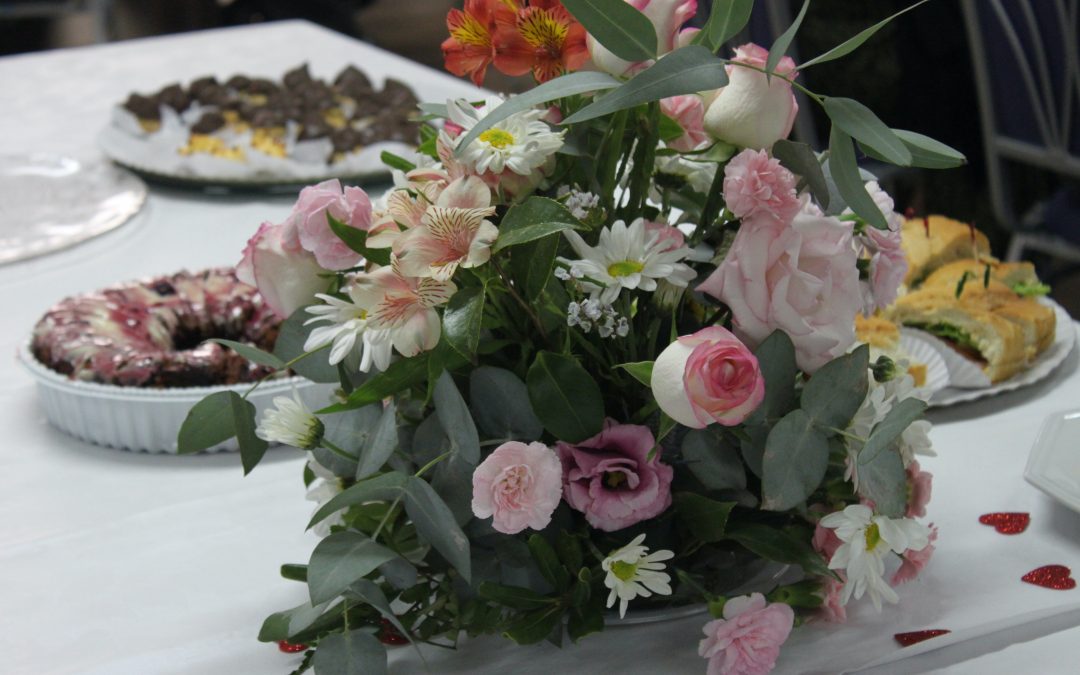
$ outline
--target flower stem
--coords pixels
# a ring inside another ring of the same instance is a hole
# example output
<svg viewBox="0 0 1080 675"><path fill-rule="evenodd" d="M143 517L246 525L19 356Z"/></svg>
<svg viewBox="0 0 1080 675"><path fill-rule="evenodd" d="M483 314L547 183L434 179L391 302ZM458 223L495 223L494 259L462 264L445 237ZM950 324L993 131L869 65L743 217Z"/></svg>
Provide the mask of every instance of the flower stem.
<svg viewBox="0 0 1080 675"><path fill-rule="evenodd" d="M723 201L724 166L718 165L704 206L701 213L701 218L690 238L691 247L701 242L705 234L712 226L719 215Z"/></svg>
<svg viewBox="0 0 1080 675"><path fill-rule="evenodd" d="M543 340L547 343L548 337L547 332L539 316L535 311L530 304L525 301L516 290L496 258L492 257L490 261L503 281L506 288L511 297L519 304L530 318L540 334Z"/></svg>
<svg viewBox="0 0 1080 675"><path fill-rule="evenodd" d="M330 343L329 343L309 352L305 352L284 363L282 367L264 376L254 383L240 398L245 399L252 393L265 381L283 371L286 371L300 361L329 347Z"/></svg>
<svg viewBox="0 0 1080 675"><path fill-rule="evenodd" d="M359 457L341 448L324 437L321 441L321 446L329 450L333 453L343 458L354 462L359 461Z"/></svg>

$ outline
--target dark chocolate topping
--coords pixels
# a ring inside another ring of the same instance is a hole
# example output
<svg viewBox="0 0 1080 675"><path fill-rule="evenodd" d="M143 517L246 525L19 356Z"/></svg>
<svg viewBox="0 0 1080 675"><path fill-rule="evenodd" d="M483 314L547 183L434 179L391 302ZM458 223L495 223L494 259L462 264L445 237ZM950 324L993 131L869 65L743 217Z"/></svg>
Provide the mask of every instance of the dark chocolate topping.
<svg viewBox="0 0 1080 675"><path fill-rule="evenodd" d="M220 113L211 111L203 114L195 124L191 128L191 132L199 134L210 134L220 129L225 126L226 121Z"/></svg>
<svg viewBox="0 0 1080 675"><path fill-rule="evenodd" d="M122 106L137 117L146 120L160 120L160 112L159 103L156 98L144 96L133 92Z"/></svg>

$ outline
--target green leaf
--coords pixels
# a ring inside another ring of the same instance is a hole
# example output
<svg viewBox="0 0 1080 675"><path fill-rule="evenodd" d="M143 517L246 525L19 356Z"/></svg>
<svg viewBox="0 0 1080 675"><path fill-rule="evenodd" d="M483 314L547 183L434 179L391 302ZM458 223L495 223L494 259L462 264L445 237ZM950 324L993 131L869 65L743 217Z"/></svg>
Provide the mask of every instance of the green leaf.
<svg viewBox="0 0 1080 675"><path fill-rule="evenodd" d="M520 294L528 301L535 301L541 294L551 278L561 237L553 234L516 247L510 262L510 273Z"/></svg>
<svg viewBox="0 0 1080 675"><path fill-rule="evenodd" d="M382 411L377 424L371 432L366 436L365 443L361 446L360 459L357 465L355 476L356 480L362 480L381 470L398 446L397 415L396 405L392 400Z"/></svg>
<svg viewBox="0 0 1080 675"><path fill-rule="evenodd" d="M571 578L566 569L561 565L553 547L539 534L534 534L529 537L528 545L533 558L541 574L557 591L562 592L568 590Z"/></svg>
<svg viewBox="0 0 1080 675"><path fill-rule="evenodd" d="M544 197L532 196L523 202L511 207L501 222L499 235L492 247L492 252L497 253L504 249L540 239L560 231L579 228L581 224L566 208L562 203Z"/></svg>
<svg viewBox="0 0 1080 675"><path fill-rule="evenodd" d="M695 537L705 542L714 542L721 541L724 537L728 518L732 509L736 506L736 502L723 502L714 500L692 492L678 492L673 495L676 514L680 521Z"/></svg>
<svg viewBox="0 0 1080 675"><path fill-rule="evenodd" d="M391 472L359 482L336 495L316 511L307 525L309 529L326 518L344 508L370 501L390 501L402 495L407 478L404 474L397 472Z"/></svg>
<svg viewBox="0 0 1080 675"><path fill-rule="evenodd" d="M241 457L241 461L245 476L257 465L264 455L268 447L268 442L255 435L256 425L255 420L256 410L254 405L234 392L229 392L232 394L229 399L233 418L233 422Z"/></svg>
<svg viewBox="0 0 1080 675"><path fill-rule="evenodd" d="M490 366L481 366L471 371L469 394L473 419L486 438L497 439L513 439L528 442L539 440L544 427L533 411L525 383L511 371Z"/></svg>
<svg viewBox="0 0 1080 675"><path fill-rule="evenodd" d="M758 424L770 419L781 418L795 407L795 381L798 371L793 343L788 335L781 330L776 330L765 339L754 352L765 383L765 394L761 404L747 420L748 425Z"/></svg>
<svg viewBox="0 0 1080 675"><path fill-rule="evenodd" d="M554 606L549 608L535 610L526 614L509 625L504 635L521 645L532 644L545 640L559 625L562 617L558 607Z"/></svg>
<svg viewBox="0 0 1080 675"><path fill-rule="evenodd" d="M386 397L399 393L423 382L427 378L429 351L416 356L395 361L384 371L372 377L350 394L344 403L338 403L315 412L319 414L328 414L352 410L382 401Z"/></svg>
<svg viewBox="0 0 1080 675"><path fill-rule="evenodd" d="M428 483L421 478L410 476L405 485L405 508L421 539L429 543L454 567L467 583L471 581L471 566L469 541L455 520L451 510Z"/></svg>
<svg viewBox="0 0 1080 675"><path fill-rule="evenodd" d="M582 569L584 562L581 543L579 539L564 530L560 530L556 542L556 547L560 559L567 568L575 574Z"/></svg>
<svg viewBox="0 0 1080 675"><path fill-rule="evenodd" d="M888 127L867 107L853 99L840 97L827 97L823 104L825 111L834 125L864 145L872 148L883 156L890 163L902 166L909 166L912 160L911 153L897 135Z"/></svg>
<svg viewBox="0 0 1080 675"><path fill-rule="evenodd" d="M344 633L338 632L332 633L320 639L313 661L313 667L316 675L387 675L387 657L385 647L370 633L361 629Z"/></svg>
<svg viewBox="0 0 1080 675"><path fill-rule="evenodd" d="M620 368L625 370L639 382L647 387L651 387L651 380L654 363L654 361L642 361L638 362L632 362L615 365L616 368Z"/></svg>
<svg viewBox="0 0 1080 675"><path fill-rule="evenodd" d="M919 1L902 10L863 30L851 38L821 54L799 65L801 71L811 66L840 58L852 52L864 43L879 30L896 18L929 0L919 0Z"/></svg>
<svg viewBox="0 0 1080 675"><path fill-rule="evenodd" d="M334 599L353 583L374 571L381 565L398 556L394 552L378 544L366 536L356 532L342 531L331 534L325 538L315 547L308 565L308 586L312 604L324 602Z"/></svg>
<svg viewBox="0 0 1080 675"><path fill-rule="evenodd" d="M684 135L685 132L680 124L674 119L665 114L660 113L657 128L660 140L666 142L674 141Z"/></svg>
<svg viewBox="0 0 1080 675"><path fill-rule="evenodd" d="M804 179L811 193L823 210L828 208L830 198L828 185L820 163L812 148L808 144L782 139L776 142L772 149L772 155L791 171Z"/></svg>
<svg viewBox="0 0 1080 675"><path fill-rule="evenodd" d="M720 47L744 28L749 21L755 0L713 0L708 22L701 32L702 40L706 40L714 51Z"/></svg>
<svg viewBox="0 0 1080 675"><path fill-rule="evenodd" d="M901 401L892 408L883 420L873 428L867 441L859 453L859 464L872 462L880 452L889 447L908 427L913 422L921 416L927 407L927 403L911 396Z"/></svg>
<svg viewBox="0 0 1080 675"><path fill-rule="evenodd" d="M851 138L837 126L833 124L830 135L829 172L841 197L856 214L878 229L887 229L888 225L884 215L867 191L856 161Z"/></svg>
<svg viewBox="0 0 1080 675"><path fill-rule="evenodd" d="M744 460L752 473L760 478L763 472L763 459L769 428L764 425L756 425L743 427L744 436L740 439L740 449Z"/></svg>
<svg viewBox="0 0 1080 675"><path fill-rule="evenodd" d="M599 433L602 428L604 417L602 394L599 386L593 378L573 357L543 351L538 353L527 374L526 384L533 410L549 432L558 439L570 443L583 441Z"/></svg>
<svg viewBox="0 0 1080 675"><path fill-rule="evenodd" d="M605 95L562 121L563 125L575 124L639 105L673 96L715 89L727 85L726 65L723 60L717 57L706 47L699 45L691 45L674 50L659 60L654 65L639 73L616 90Z"/></svg>
<svg viewBox="0 0 1080 675"><path fill-rule="evenodd" d="M383 617L388 621L404 636L411 642L413 642L411 635L405 628L394 612L385 595L377 584L367 579L361 579L351 584L347 593L359 599L378 610Z"/></svg>
<svg viewBox="0 0 1080 675"><path fill-rule="evenodd" d="M480 583L477 592L480 597L498 604L515 609L531 609L548 607L553 604L552 599L542 595L528 588L499 584L487 581Z"/></svg>
<svg viewBox="0 0 1080 675"><path fill-rule="evenodd" d="M775 68L787 51L797 32L800 27L809 6L811 0L804 0L802 7L792 24L773 43L769 50L769 54L766 63L766 72L770 74L775 72Z"/></svg>
<svg viewBox="0 0 1080 675"><path fill-rule="evenodd" d="M262 625L257 639L262 642L274 642L287 639L311 626L325 611L330 603L322 603L313 606L310 602L306 602L296 607L273 614L265 619Z"/></svg>
<svg viewBox="0 0 1080 675"><path fill-rule="evenodd" d="M747 484L745 468L737 450L724 442L713 432L706 429L692 429L684 436L681 447L682 455L690 470L706 488L712 490L745 489Z"/></svg>
<svg viewBox="0 0 1080 675"><path fill-rule="evenodd" d="M865 345L861 345L854 351L831 361L817 371L806 384L801 395L801 407L816 426L827 432L827 428L844 429L862 404L867 394L868 384L869 348Z"/></svg>
<svg viewBox="0 0 1080 675"><path fill-rule="evenodd" d="M909 166L930 169L945 169L954 168L965 164L967 160L964 154L947 145L927 136L910 131L899 129L892 129L912 154L912 160ZM881 161L888 161L870 147L860 145L866 154Z"/></svg>
<svg viewBox="0 0 1080 675"><path fill-rule="evenodd" d="M858 460L859 488L858 493L861 497L874 501L876 513L895 518L903 517L906 513L908 496L907 475L903 465L903 460L894 448L883 452L879 452L871 459L865 461L860 453Z"/></svg>
<svg viewBox="0 0 1080 675"><path fill-rule="evenodd" d="M656 31L649 19L637 9L623 0L564 0L563 5L601 45L621 59L632 62L645 61L656 57L657 51L657 38Z"/></svg>
<svg viewBox="0 0 1080 675"><path fill-rule="evenodd" d="M555 78L511 98L480 120L461 139L456 146L455 154L460 155L468 145L482 133L511 115L554 100L579 94L615 88L621 85L621 81L605 73L590 71L579 71Z"/></svg>
<svg viewBox="0 0 1080 675"><path fill-rule="evenodd" d="M474 357L479 344L482 320L485 302L485 290L480 285L461 289L451 297L444 311L443 320L443 330L447 342L466 359L470 360Z"/></svg>
<svg viewBox="0 0 1080 675"><path fill-rule="evenodd" d="M380 155L381 162L389 168L407 172L414 170L417 165L395 154L388 151L382 151Z"/></svg>
<svg viewBox="0 0 1080 675"><path fill-rule="evenodd" d="M208 341L223 345L231 349L249 361L279 370L285 367L285 363L281 359L254 346L231 340L217 338L213 338Z"/></svg>
<svg viewBox="0 0 1080 675"><path fill-rule="evenodd" d="M754 524L732 524L727 529L726 538L736 542L760 557L777 562L800 565L804 571L810 574L835 577L835 573L829 570L823 558L812 549L809 542L798 538L772 525Z"/></svg>
<svg viewBox="0 0 1080 675"><path fill-rule="evenodd" d="M223 442L236 435L231 399L237 393L229 391L220 391L207 396L193 406L187 415L178 433L178 454L187 454L205 450Z"/></svg>
<svg viewBox="0 0 1080 675"><path fill-rule="evenodd" d="M480 460L479 436L474 422L466 404L449 373L444 371L436 383L433 396L435 411L441 426L446 433L451 443L451 450L474 467Z"/></svg>
<svg viewBox="0 0 1080 675"><path fill-rule="evenodd" d="M311 316L301 307L281 324L274 348L274 355L283 361L290 361L306 353L304 345L311 331L315 329L316 325L303 325ZM329 351L321 350L296 362L290 368L300 375L315 382L324 383L339 383L339 376L337 368L329 364Z"/></svg>
<svg viewBox="0 0 1080 675"><path fill-rule="evenodd" d="M342 240L351 250L362 255L366 260L379 265L390 265L390 248L370 248L365 244L368 234L366 230L350 226L338 220L327 211L327 217L330 228L338 238Z"/></svg>
<svg viewBox="0 0 1080 675"><path fill-rule="evenodd" d="M823 433L816 429L810 416L802 410L797 409L789 413L778 422L768 434L763 459L762 494L762 508L766 510L782 511L794 508L804 503L820 484L828 466L829 450L827 440Z"/></svg>

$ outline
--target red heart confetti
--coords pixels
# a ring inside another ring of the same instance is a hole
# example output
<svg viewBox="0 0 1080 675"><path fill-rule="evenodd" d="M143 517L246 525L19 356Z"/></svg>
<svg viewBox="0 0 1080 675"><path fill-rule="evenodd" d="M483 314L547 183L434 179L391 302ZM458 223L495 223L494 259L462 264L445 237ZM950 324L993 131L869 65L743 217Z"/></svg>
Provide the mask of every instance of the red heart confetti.
<svg viewBox="0 0 1080 675"><path fill-rule="evenodd" d="M289 654L302 652L309 648L307 644L294 644L284 640L282 640L277 643L280 651Z"/></svg>
<svg viewBox="0 0 1080 675"><path fill-rule="evenodd" d="M900 633L895 634L894 638L901 646L905 647L933 638L952 632L946 629L930 629L928 630Z"/></svg>
<svg viewBox="0 0 1080 675"><path fill-rule="evenodd" d="M1022 581L1054 590L1069 590L1075 588L1077 584L1075 579L1071 577L1071 570L1063 565L1047 565L1033 570L1022 577Z"/></svg>
<svg viewBox="0 0 1080 675"><path fill-rule="evenodd" d="M979 522L985 525L993 525L996 531L1002 534L1011 535L1019 534L1025 531L1030 523L1031 518L1029 513L1021 512L1003 512L999 513L991 513L985 514L979 517Z"/></svg>
<svg viewBox="0 0 1080 675"><path fill-rule="evenodd" d="M380 618L380 630L378 634L378 640L384 644L394 646L403 645L407 643L408 639L402 635L392 623L387 618Z"/></svg>

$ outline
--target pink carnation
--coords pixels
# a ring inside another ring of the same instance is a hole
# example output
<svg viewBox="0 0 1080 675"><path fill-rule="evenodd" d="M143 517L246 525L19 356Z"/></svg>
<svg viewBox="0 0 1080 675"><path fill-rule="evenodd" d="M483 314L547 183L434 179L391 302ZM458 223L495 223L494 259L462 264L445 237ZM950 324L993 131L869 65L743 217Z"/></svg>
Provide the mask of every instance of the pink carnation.
<svg viewBox="0 0 1080 675"><path fill-rule="evenodd" d="M616 531L657 516L669 507L672 501L670 489L674 469L660 462L660 450L649 460L648 455L656 445L652 431L646 426L620 424L609 419L599 434L575 445L559 441L556 448L563 465L564 498L571 507L583 513L591 526L604 531Z"/></svg>
<svg viewBox="0 0 1080 675"><path fill-rule="evenodd" d="M938 530L931 525L931 531L929 537L930 543L920 550L913 550L909 549L902 554L902 563L891 579L891 585L899 585L915 579L929 563L935 549L933 542L937 540Z"/></svg>
<svg viewBox="0 0 1080 675"><path fill-rule="evenodd" d="M727 206L740 220L763 219L766 224L787 225L801 208L796 191L797 180L794 174L762 150L745 149L733 158L726 166L723 187L723 195Z"/></svg>
<svg viewBox="0 0 1080 675"><path fill-rule="evenodd" d="M682 152L688 152L696 149L709 138L703 126L705 108L701 97L695 94L689 94L665 98L660 101L661 111L667 116L677 122L684 132L680 137L667 142L667 146Z"/></svg>
<svg viewBox="0 0 1080 675"><path fill-rule="evenodd" d="M493 517L493 529L506 534L515 534L527 528L541 530L549 524L553 513L559 502L562 489L562 468L556 453L540 442L527 444L511 441L502 444L477 467L473 475L472 511L479 518Z"/></svg>
<svg viewBox="0 0 1080 675"><path fill-rule="evenodd" d="M843 543L837 535L835 529L824 527L819 524L815 525L815 530L812 539L812 548L823 556L826 562L830 561L837 550Z"/></svg>
<svg viewBox="0 0 1080 675"><path fill-rule="evenodd" d="M907 468L909 490L908 507L905 515L909 518L926 517L926 506L931 499L932 485L932 474L921 470L917 461L913 461Z"/></svg>
<svg viewBox="0 0 1080 675"><path fill-rule="evenodd" d="M886 218L888 229L882 230L869 226L856 239L862 250L860 256L869 259L868 278L862 282L864 301L863 313L869 315L878 309L884 309L895 301L900 287L908 271L908 261L902 248L901 233L901 218L893 211L894 205L892 198L875 183L871 181L866 184L866 188Z"/></svg>
<svg viewBox="0 0 1080 675"><path fill-rule="evenodd" d="M763 595L758 592L748 596L743 596L730 599L724 605L723 618L708 622L703 629L706 636L699 644L699 655L708 659L707 675L763 675L772 671L782 645L790 634L794 621L794 612L788 605L781 603L767 604Z"/></svg>
<svg viewBox="0 0 1080 675"><path fill-rule="evenodd" d="M330 228L327 213L347 226L367 231L372 223L372 207L369 197L360 187L343 188L336 178L303 189L287 221L288 226L296 228L302 248L313 253L320 265L327 269L336 270L346 269L354 266L361 260L361 256L348 247Z"/></svg>

